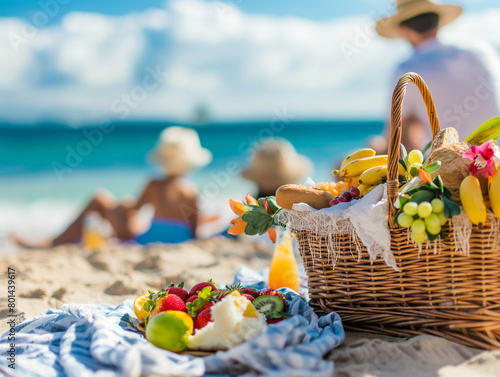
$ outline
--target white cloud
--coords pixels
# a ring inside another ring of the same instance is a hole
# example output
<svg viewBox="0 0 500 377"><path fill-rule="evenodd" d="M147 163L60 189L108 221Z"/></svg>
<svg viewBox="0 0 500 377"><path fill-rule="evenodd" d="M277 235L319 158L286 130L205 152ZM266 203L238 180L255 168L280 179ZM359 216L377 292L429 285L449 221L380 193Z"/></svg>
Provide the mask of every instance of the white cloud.
<svg viewBox="0 0 500 377"><path fill-rule="evenodd" d="M403 42L385 40L375 35L371 16L355 17L319 22L296 18L246 14L226 3L195 0L174 0L164 9L150 9L121 16L110 16L78 12L66 15L60 24L36 30L31 36L26 36L27 22L13 18L0 18L0 47L2 54L0 61L0 112L5 120L22 122L49 119L78 124L97 120L105 116L118 116L112 109L112 103L141 85L148 68L160 67L169 73L169 77L147 92L147 98L130 109L129 119L173 119L189 120L196 105L204 101L217 119L252 118L268 118L275 107L284 105L299 118L320 117L385 117L390 97L389 82L393 68L410 50ZM454 40L483 38L500 50L500 31L496 27L500 9L467 14L458 21L443 30L444 38ZM11 45L12 33L24 38L17 51Z"/></svg>

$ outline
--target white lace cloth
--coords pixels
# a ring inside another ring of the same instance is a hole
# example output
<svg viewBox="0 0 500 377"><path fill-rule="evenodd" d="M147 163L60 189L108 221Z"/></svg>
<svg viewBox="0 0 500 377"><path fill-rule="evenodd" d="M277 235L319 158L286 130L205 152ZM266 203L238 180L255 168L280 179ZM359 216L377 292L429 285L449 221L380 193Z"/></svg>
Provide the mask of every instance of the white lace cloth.
<svg viewBox="0 0 500 377"><path fill-rule="evenodd" d="M317 210L304 203L297 203L293 205L293 210L282 209L276 216L276 221L281 224L291 224L292 229L308 231L327 237L338 235L350 235L353 241L353 247L360 253L360 245L355 242L356 234L367 248L371 262L379 256L383 258L387 264L398 271L395 259L390 247L390 233L387 220L387 191L386 184L377 187L362 199L344 203L340 203L333 207ZM327 247L334 260L336 251L335 242L329 242Z"/></svg>

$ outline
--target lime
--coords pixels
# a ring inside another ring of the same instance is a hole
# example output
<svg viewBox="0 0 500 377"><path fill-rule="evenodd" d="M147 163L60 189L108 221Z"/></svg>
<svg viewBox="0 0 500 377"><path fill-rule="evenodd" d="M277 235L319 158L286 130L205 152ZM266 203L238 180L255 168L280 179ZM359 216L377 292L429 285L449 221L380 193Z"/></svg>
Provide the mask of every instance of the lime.
<svg viewBox="0 0 500 377"><path fill-rule="evenodd" d="M413 150L409 152L408 157L408 164L411 165L415 163L423 164L423 155L421 151L419 150Z"/></svg>
<svg viewBox="0 0 500 377"><path fill-rule="evenodd" d="M163 349L174 352L179 352L184 350L188 343L189 335L191 335L193 327L193 322L191 318L187 313L175 311L166 311L158 314L150 320L146 328L146 339L154 345Z"/></svg>
<svg viewBox="0 0 500 377"><path fill-rule="evenodd" d="M134 306L134 311L137 317L141 323L144 323L146 319L148 312L145 311L143 307L145 303L149 300L149 296L148 294L144 294L137 297L134 301L133 308Z"/></svg>

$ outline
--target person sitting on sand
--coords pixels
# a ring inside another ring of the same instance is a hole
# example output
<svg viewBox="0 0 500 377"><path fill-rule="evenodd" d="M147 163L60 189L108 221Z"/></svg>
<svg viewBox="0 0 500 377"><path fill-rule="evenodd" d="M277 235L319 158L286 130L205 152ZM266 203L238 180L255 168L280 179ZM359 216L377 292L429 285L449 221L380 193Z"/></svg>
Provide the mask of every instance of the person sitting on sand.
<svg viewBox="0 0 500 377"><path fill-rule="evenodd" d="M296 183L303 183L303 180L313 171L313 166L309 158L298 154L293 146L288 140L281 138L266 138L258 141L252 146L253 152L249 166L240 173L243 177L255 183L258 189L257 198L275 195L276 189L285 184Z"/></svg>
<svg viewBox="0 0 500 377"><path fill-rule="evenodd" d="M162 131L156 146L151 155L160 166L164 174L163 178L150 180L146 185L137 201L124 201L120 203L116 201L110 193L101 191L93 197L76 219L62 234L44 245L35 245L48 247L68 243L76 243L81 240L86 216L92 213L97 213L111 225L115 238L126 241L134 241L140 244L144 244L156 242L169 243L177 243L195 238L198 219L197 196L196 190L184 180L184 176L193 169L203 167L210 163L212 156L211 152L201 146L197 132L192 129L173 126ZM149 229L140 233L137 218L137 211L147 204L151 205L154 209L154 217ZM18 240L21 245L30 246L23 242Z"/></svg>

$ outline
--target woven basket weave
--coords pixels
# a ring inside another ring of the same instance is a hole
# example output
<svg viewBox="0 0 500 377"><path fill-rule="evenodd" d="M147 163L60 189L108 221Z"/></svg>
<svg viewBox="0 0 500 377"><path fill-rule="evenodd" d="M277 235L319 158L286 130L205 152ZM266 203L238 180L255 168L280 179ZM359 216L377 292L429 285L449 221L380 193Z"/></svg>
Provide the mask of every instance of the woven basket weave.
<svg viewBox="0 0 500 377"><path fill-rule="evenodd" d="M361 245L361 261L353 250L353 240L351 235L339 236L335 251L335 265L327 250L328 242L325 237L296 229L300 249L309 279L310 304L320 314L336 311L340 316L346 329L398 336L408 336L426 333L443 337L466 345L488 349L500 349L500 228L491 213L484 228L473 227L470 239L470 256L461 255L457 250L451 225L447 224L444 228L448 240L439 240L439 252L435 253L435 247L420 250L410 238L407 230L392 224L396 211L393 205L398 196L398 166L401 132L402 102L408 83L413 82L419 89L427 107L433 137L440 131L432 97L423 79L415 73L406 73L398 82L393 94L388 159L388 219L390 228L391 248L400 272L394 270L379 259L371 263L366 248L359 239L355 240Z"/></svg>

